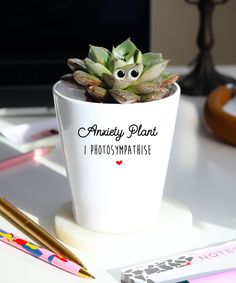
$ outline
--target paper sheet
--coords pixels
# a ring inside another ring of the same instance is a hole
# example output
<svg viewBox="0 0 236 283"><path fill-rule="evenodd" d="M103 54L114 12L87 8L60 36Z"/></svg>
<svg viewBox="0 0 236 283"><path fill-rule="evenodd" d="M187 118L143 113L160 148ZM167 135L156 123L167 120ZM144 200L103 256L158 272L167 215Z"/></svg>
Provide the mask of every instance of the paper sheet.
<svg viewBox="0 0 236 283"><path fill-rule="evenodd" d="M45 120L38 122L23 124L15 126L13 126L1 129L1 134L10 141L18 145L20 145L32 142L46 137L54 135L58 133L58 129L55 116L54 117L47 120Z"/></svg>
<svg viewBox="0 0 236 283"><path fill-rule="evenodd" d="M234 240L228 242L194 251L185 253L172 257L164 258L141 265L128 268L122 270L122 282L127 283L142 283L146 282L153 283L169 283L178 282L190 279L196 276L203 276L236 268L236 241Z"/></svg>

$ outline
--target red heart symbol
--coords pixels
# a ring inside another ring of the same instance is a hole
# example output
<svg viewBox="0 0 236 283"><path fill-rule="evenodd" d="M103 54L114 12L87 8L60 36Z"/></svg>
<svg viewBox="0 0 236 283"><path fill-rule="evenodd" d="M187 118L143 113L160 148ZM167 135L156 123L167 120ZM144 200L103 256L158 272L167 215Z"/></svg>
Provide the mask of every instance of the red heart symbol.
<svg viewBox="0 0 236 283"><path fill-rule="evenodd" d="M116 161L117 166L118 165L121 165L122 164L122 160L118 161Z"/></svg>

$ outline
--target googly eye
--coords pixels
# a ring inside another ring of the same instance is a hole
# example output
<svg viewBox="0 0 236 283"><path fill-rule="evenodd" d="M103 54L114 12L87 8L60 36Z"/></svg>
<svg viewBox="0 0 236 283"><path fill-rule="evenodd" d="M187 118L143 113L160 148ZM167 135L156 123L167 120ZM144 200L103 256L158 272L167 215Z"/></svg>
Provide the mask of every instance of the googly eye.
<svg viewBox="0 0 236 283"><path fill-rule="evenodd" d="M125 73L124 70L120 69L117 69L114 74L114 77L119 80L123 79L125 77Z"/></svg>
<svg viewBox="0 0 236 283"><path fill-rule="evenodd" d="M138 70L136 69L131 69L128 74L129 79L133 80L137 80L139 78L140 74Z"/></svg>

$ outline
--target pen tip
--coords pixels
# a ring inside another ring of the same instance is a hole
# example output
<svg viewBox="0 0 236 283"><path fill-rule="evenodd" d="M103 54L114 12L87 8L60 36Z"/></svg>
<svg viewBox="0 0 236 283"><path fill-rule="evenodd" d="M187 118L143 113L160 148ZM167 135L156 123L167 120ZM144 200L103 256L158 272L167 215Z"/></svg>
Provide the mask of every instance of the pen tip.
<svg viewBox="0 0 236 283"><path fill-rule="evenodd" d="M79 270L79 275L82 277L86 278L90 278L95 279L95 277L90 273L86 270L82 268Z"/></svg>

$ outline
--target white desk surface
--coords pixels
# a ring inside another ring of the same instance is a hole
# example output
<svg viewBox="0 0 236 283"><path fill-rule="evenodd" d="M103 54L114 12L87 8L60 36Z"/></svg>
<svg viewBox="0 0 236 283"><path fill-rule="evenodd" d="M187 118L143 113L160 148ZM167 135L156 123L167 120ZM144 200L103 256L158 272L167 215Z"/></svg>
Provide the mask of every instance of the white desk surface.
<svg viewBox="0 0 236 283"><path fill-rule="evenodd" d="M236 148L218 141L207 132L202 122L202 113L205 97L200 97L181 96L175 132L166 183L164 195L183 203L192 211L194 224L193 232L190 240L192 248L203 246L236 238L236 179L235 175L236 161ZM6 198L18 207L38 219L39 224L55 235L54 230L54 217L58 208L71 199L70 193L65 175L64 164L61 154L59 137L52 137L33 145L46 145L53 144L58 146L55 152L50 156L50 160L46 160L44 165L25 164L0 173L0 195ZM50 279L55 282L86 282L71 275L46 265L10 247L0 242L0 274L3 282L41 282L42 278L48 283ZM20 124L28 120L46 119L49 117L0 117L0 128L8 125ZM94 280L91 282L119 282L120 274L120 267L116 267L111 273L112 277L104 273L101 280ZM5 138L0 137L0 160L15 153L11 145L7 147ZM5 228L22 236L22 234L0 217L0 227ZM89 257L89 264L93 265L92 255L85 254L86 261ZM25 147L18 147L17 150L25 150ZM107 268L101 265L101 269ZM79 252L80 256L84 255Z"/></svg>

